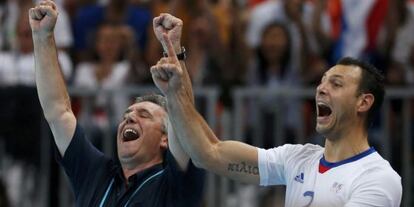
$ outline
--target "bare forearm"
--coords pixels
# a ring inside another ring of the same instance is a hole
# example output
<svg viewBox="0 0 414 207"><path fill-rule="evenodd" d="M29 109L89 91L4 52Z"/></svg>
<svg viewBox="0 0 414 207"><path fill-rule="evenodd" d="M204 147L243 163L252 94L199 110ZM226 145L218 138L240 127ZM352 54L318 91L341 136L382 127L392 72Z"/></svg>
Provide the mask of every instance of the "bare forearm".
<svg viewBox="0 0 414 207"><path fill-rule="evenodd" d="M171 123L171 116L169 116L170 122L168 126L168 136L169 134L168 140L169 144L169 148L173 155L175 157L178 164L182 170L186 170L188 166L189 159L189 155L185 151L182 146L181 140L176 139L178 136L173 127ZM187 74L187 78L184 82L189 88L190 89L186 91L186 94L189 98L191 101L193 105L194 103L194 97L193 92L191 86L191 82L188 76L188 73L185 66L185 62L180 60L180 64L183 69Z"/></svg>
<svg viewBox="0 0 414 207"><path fill-rule="evenodd" d="M35 62L36 76L36 84L40 102L44 112L45 116L49 121L58 118L63 113L71 111L70 101L63 76L58 62L57 53L53 34L41 36L33 34Z"/></svg>
<svg viewBox="0 0 414 207"><path fill-rule="evenodd" d="M168 108L171 122L179 140L181 145L190 156L196 166L200 167L226 177L239 181L249 183L259 183L259 174L257 160L257 149L249 145L235 141L220 141L215 135L208 125L190 102L183 89L174 94L168 95Z"/></svg>
<svg viewBox="0 0 414 207"><path fill-rule="evenodd" d="M187 69L184 61L180 61L180 64L183 70L184 86L187 95L192 104L194 104L195 100L194 99L194 94L193 92L191 80Z"/></svg>
<svg viewBox="0 0 414 207"><path fill-rule="evenodd" d="M188 162L189 158L188 153L186 153L182 146L181 140L177 139L178 136L173 127L170 123L168 127L168 132L170 136L169 139L169 144L170 150L177 152L173 154L177 154L182 158L177 160L182 168L182 169L186 169L187 167ZM185 74L184 77L184 82L182 82L186 85L187 89L185 93L188 98L191 102L191 104L194 104L194 96L191 83L186 66L184 61L180 61L180 64L183 69ZM169 117L170 121L171 123L171 117L170 119Z"/></svg>
<svg viewBox="0 0 414 207"><path fill-rule="evenodd" d="M173 126L175 132L180 141L181 145L184 149L190 156L195 164L201 167L208 165L208 161L210 152L213 148L213 145L219 141L200 115L195 109L193 104L190 98L184 89L173 94L169 94L167 98L168 102L168 107L170 118L171 123Z"/></svg>
<svg viewBox="0 0 414 207"><path fill-rule="evenodd" d="M36 76L36 85L40 102L46 119L48 122L54 137L57 146L61 155L63 156L66 150L69 145L75 129L76 123L75 117L71 110L71 105L63 77L58 61L57 52L54 41L53 35L44 36L38 37L37 35L33 34Z"/></svg>

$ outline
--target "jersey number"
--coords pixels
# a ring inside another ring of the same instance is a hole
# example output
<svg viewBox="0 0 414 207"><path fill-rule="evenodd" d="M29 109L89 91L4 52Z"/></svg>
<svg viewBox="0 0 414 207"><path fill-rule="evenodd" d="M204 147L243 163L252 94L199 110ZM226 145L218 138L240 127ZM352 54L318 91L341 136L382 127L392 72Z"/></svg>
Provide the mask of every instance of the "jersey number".
<svg viewBox="0 0 414 207"><path fill-rule="evenodd" d="M314 192L312 191L307 191L302 195L305 197L309 197L307 196L311 197L311 198L308 204L303 207L309 207L313 201L314 197Z"/></svg>

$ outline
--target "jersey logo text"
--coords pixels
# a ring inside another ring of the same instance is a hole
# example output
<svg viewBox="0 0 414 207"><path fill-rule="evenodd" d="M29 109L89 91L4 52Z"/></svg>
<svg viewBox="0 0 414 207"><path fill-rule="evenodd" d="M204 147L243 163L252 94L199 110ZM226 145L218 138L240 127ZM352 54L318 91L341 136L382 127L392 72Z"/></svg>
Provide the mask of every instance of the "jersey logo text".
<svg viewBox="0 0 414 207"><path fill-rule="evenodd" d="M301 183L304 183L304 173L303 172L299 174L300 175L295 176L294 180Z"/></svg>

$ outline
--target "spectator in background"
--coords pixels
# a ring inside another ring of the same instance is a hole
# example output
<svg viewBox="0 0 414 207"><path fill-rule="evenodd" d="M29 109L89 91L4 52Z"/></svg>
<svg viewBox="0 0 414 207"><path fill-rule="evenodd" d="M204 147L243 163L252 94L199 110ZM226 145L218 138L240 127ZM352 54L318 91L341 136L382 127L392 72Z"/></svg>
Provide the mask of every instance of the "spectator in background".
<svg viewBox="0 0 414 207"><path fill-rule="evenodd" d="M89 4L78 9L74 22L75 48L79 61L82 61L88 58L86 51L94 46L87 43L93 43L93 31L103 22L129 25L132 29L134 36L135 47L141 51L145 49L147 41L147 31L151 22L151 13L147 8L131 5L128 0L110 0L107 5Z"/></svg>
<svg viewBox="0 0 414 207"><path fill-rule="evenodd" d="M95 41L95 45L92 52L94 59L89 61L80 62L77 67L73 85L77 87L95 90L104 90L119 89L130 84L128 80L132 71L132 58L135 52L133 32L127 25L119 24L104 23L97 27ZM113 123L118 123L121 119L125 109L130 103L129 98L121 94L115 93L111 96L107 93L103 92L99 92L92 100L92 123L88 123L85 116L91 116L88 114L81 113L80 120L85 126L91 126L96 135L91 137L97 137L102 138L102 132L107 128L116 128L108 122L113 119ZM85 111L81 108L81 112Z"/></svg>
<svg viewBox="0 0 414 207"><path fill-rule="evenodd" d="M12 44L16 46L13 50L0 53L0 58L1 62L0 67L0 86L5 87L19 85L34 87L35 85L35 70L33 66L33 44L31 36L31 32L28 19L27 18L27 9L31 6L31 2L26 2L26 4L20 6L21 11L18 12L19 15L14 29L16 36ZM67 53L63 51L59 51L59 61L62 67L62 71L65 78L67 81L69 79L72 73L72 63L70 58Z"/></svg>
<svg viewBox="0 0 414 207"><path fill-rule="evenodd" d="M380 31L387 14L388 0L359 1L341 0L334 0L330 1L324 0L316 0L316 12L313 13L313 29L318 44L330 65L335 64L342 56L350 56L367 60L379 66L377 63L377 43Z"/></svg>
<svg viewBox="0 0 414 207"><path fill-rule="evenodd" d="M27 15L26 11L22 11L22 7L27 7L28 4L32 4L34 2L31 0L4 0L4 2L0 4L0 16L2 16L0 28L1 28L1 36L3 36L2 41L0 41L0 48L8 50L12 50L18 47L16 38L18 38L15 29L21 15ZM60 18L56 24L57 29L55 33L55 38L57 46L60 49L66 50L73 46L73 38L71 26L69 17L63 7L59 6L60 10ZM23 14L20 13L23 12Z"/></svg>
<svg viewBox="0 0 414 207"><path fill-rule="evenodd" d="M387 71L387 80L389 84L398 86L407 85L414 86L414 39L413 35L414 27L414 3L411 1L390 1L390 7L388 18L389 22L386 29L384 29L388 34L391 33L389 40L393 42L386 48L391 59L390 67ZM383 46L378 48L384 48Z"/></svg>
<svg viewBox="0 0 414 207"><path fill-rule="evenodd" d="M37 163L32 160L39 157L26 155L32 150L39 150L34 146L38 146L38 137L40 133L41 114L37 98L37 93L35 89L35 74L32 36L27 15L27 10L32 4L27 2L21 5L20 9L25 11L20 11L15 29L16 37L15 41L16 49L9 51L0 52L0 81L1 93L7 102L1 102L0 106L0 121L2 124L0 128L0 137L6 138L6 149L15 156L22 159L30 159L29 163ZM63 51L59 51L59 62L64 76L67 81L72 74L72 63L68 55ZM25 130L21 130L21 123L26 123ZM37 153L30 153L33 155L37 155ZM22 106L26 110L21 110Z"/></svg>
<svg viewBox="0 0 414 207"><path fill-rule="evenodd" d="M247 74L247 82L249 87L261 87L270 89L277 88L290 88L298 86L299 78L298 76L292 68L290 61L291 49L291 36L286 24L278 22L272 22L265 27L262 34L259 45L256 50ZM273 137L275 137L273 133L275 124L274 122L275 110L277 113L285 111L284 113L288 114L286 122L282 124L284 133L287 133L286 137L292 137L292 131L299 121L300 110L298 110L297 103L290 100L277 100L268 97L253 103L262 105L263 111L263 115L258 117L266 119L261 123L267 123L263 127L265 131L263 139L265 142L263 147L269 147L275 145ZM254 115L251 118L256 119L259 118ZM253 110L258 107L254 107L249 110ZM254 121L250 123L259 123ZM258 114L256 113L248 113L250 114Z"/></svg>
<svg viewBox="0 0 414 207"><path fill-rule="evenodd" d="M3 173L6 188L9 196L10 205L15 206L36 206L41 192L35 189L39 181L39 177L41 140L42 130L44 122L35 86L35 75L33 45L32 35L27 14L27 10L31 7L32 1L19 1L15 26L12 31L15 36L12 43L13 47L8 50L0 52L0 96L2 101L0 101L0 138L5 144L6 154L11 163ZM63 50L59 50L59 60L65 80L68 80L72 73L72 63L67 53Z"/></svg>
<svg viewBox="0 0 414 207"><path fill-rule="evenodd" d="M187 63L191 79L194 86L213 86L211 85L219 86L223 81L223 73L225 70L225 61L226 51L218 35L216 18L207 10L201 10L198 14L194 14L188 28L190 35L188 41L188 56Z"/></svg>
<svg viewBox="0 0 414 207"><path fill-rule="evenodd" d="M242 10L237 1L219 0L208 0L208 7L211 13L216 19L216 25L215 25L218 35L222 44L228 47L231 41L230 39L232 34L232 25L237 24L238 18L242 17L236 14L239 13L235 10ZM240 13L243 11L239 11Z"/></svg>
<svg viewBox="0 0 414 207"><path fill-rule="evenodd" d="M270 85L280 86L291 82L288 77L293 75L292 67L290 63L291 38L290 33L285 24L278 22L274 22L267 25L264 29L261 36L259 45L255 51L254 56L247 77L247 81L250 86Z"/></svg>
<svg viewBox="0 0 414 207"><path fill-rule="evenodd" d="M389 1L388 6L388 12L381 33L377 50L378 50L386 77L386 82L388 86L395 87L405 87L412 88L414 85L414 49L414 40L413 36L414 26L414 5L412 1L400 1ZM401 146L404 144L403 139L404 118L403 101L400 99L390 99L389 105L390 109L387 113L390 133L394 136L389 141L392 152L392 166L399 171L401 171L403 164L401 150ZM414 117L414 102L411 101L411 117ZM379 137L381 137L382 130L378 127L377 132ZM414 129L414 123L412 118L411 121L411 128Z"/></svg>
<svg viewBox="0 0 414 207"><path fill-rule="evenodd" d="M250 19L247 28L247 34L246 39L248 44L253 50L259 46L261 37L264 29L269 23L276 21L284 23L288 29L291 36L291 48L290 61L292 65L292 69L295 70L300 71L305 68L307 55L311 47L312 39L310 27L311 24L310 17L312 13L313 7L308 1L300 0L267 0L252 8Z"/></svg>
<svg viewBox="0 0 414 207"><path fill-rule="evenodd" d="M179 17L188 25L192 25L193 17L196 16L209 16L209 21L214 25L207 25L213 29L216 36L221 44L228 45L231 32L230 29L231 22L235 17L231 15L230 11L232 6L228 1L222 0L153 0L151 3L151 12L153 15L157 15L161 13L169 13ZM154 38L150 38L147 59L150 65L157 63L159 53L162 52L161 48ZM189 27L187 28L183 28L183 45L188 45L191 37L191 32Z"/></svg>

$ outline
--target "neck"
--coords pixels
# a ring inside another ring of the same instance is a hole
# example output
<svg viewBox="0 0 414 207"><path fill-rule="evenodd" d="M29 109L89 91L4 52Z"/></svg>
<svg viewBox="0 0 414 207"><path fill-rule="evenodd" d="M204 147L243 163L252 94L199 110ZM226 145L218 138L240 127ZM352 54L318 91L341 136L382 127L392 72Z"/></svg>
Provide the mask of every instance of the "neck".
<svg viewBox="0 0 414 207"><path fill-rule="evenodd" d="M326 137L324 154L325 158L328 162L336 162L344 160L365 151L369 149L368 139L368 135L367 130L362 127L356 127L351 130L343 130L346 132L336 134L332 136L330 135ZM363 126L362 124L358 126Z"/></svg>
<svg viewBox="0 0 414 207"><path fill-rule="evenodd" d="M156 165L162 163L162 160L158 160L158 159L152 161L138 164L134 163L121 163L124 176L126 178L126 182L128 182L128 178L133 175L140 172L144 171L144 170Z"/></svg>

